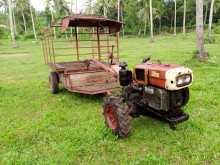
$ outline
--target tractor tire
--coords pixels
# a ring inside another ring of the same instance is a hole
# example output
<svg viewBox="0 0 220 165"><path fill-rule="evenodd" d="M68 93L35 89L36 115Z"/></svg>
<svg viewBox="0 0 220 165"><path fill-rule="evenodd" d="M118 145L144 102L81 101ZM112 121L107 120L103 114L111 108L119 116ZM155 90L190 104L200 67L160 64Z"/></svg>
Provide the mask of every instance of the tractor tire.
<svg viewBox="0 0 220 165"><path fill-rule="evenodd" d="M105 120L106 125L112 130L113 134L114 134L120 137L127 137L131 131L130 124L131 119L132 119L130 115L130 111L128 107L120 98L111 96L108 96L104 98L103 113Z"/></svg>
<svg viewBox="0 0 220 165"><path fill-rule="evenodd" d="M52 94L57 94L59 90L59 77L57 73L55 72L51 72L49 76L49 88Z"/></svg>

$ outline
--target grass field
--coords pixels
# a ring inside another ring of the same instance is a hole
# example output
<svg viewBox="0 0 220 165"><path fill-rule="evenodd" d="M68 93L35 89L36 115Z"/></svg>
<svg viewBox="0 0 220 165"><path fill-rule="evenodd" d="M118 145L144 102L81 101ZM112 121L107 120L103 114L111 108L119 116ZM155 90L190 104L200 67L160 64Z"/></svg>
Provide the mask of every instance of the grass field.
<svg viewBox="0 0 220 165"><path fill-rule="evenodd" d="M0 40L0 164L62 164L105 165L112 164L117 165L174 164L178 165L187 164L214 164L218 165L220 161L220 52L220 40L213 44L205 45L211 57L207 63L200 63L192 58L195 48L195 42L194 33L184 38L180 36L175 37L171 36L156 37L155 42L151 44L148 39L127 38L121 39L121 53L122 61L128 61L130 67L141 61L143 57L150 56L155 60L159 59L163 62L185 64L194 70L194 82L191 88L191 98L189 104L185 107L185 111L190 114L190 120L179 125L177 131L170 130L168 125L162 122L149 118L143 117L133 120L132 124L133 130L131 135L126 139L116 139L105 126L102 114L102 98L70 93L63 89L58 95L52 95L48 90L48 77L49 69L43 63L42 55L40 45L27 41L19 41L19 49L10 49L10 41Z"/></svg>

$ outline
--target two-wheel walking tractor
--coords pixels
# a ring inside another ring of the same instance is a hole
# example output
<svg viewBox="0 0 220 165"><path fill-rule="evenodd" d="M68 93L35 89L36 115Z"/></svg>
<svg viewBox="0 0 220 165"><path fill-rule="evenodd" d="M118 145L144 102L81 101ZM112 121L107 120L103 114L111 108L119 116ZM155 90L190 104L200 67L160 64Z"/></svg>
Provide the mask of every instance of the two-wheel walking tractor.
<svg viewBox="0 0 220 165"><path fill-rule="evenodd" d="M176 124L188 120L189 116L183 112L182 107L188 103L189 97L189 87L192 83L193 77L192 71L188 68L181 66L173 64L156 64L150 63L149 59L143 61L143 63L136 65L134 69L133 73L127 69L127 63L121 63L120 65L119 78L120 84L122 88L122 92L120 96L115 96L111 95L104 97L104 112L103 112L107 126L111 129L113 133L121 137L125 137L131 132L130 123L131 119L137 117L141 115L155 117L159 119L163 120L169 123L171 128L174 129L176 128Z"/></svg>
<svg viewBox="0 0 220 165"><path fill-rule="evenodd" d="M104 116L107 126L111 129L114 134L124 137L128 135L130 131L130 122L132 118L142 115L149 115L167 121L172 129L175 129L176 124L187 120L189 116L183 112L182 107L186 105L189 99L189 86L191 85L193 77L192 72L189 68L173 64L154 64L149 62L149 59L135 66L133 73L127 69L127 64L122 62L119 66L119 33L122 26L121 22L110 20L105 17L90 15L74 15L63 18L60 23L54 24L49 28L45 29L43 34L42 43L43 52L45 63L51 68L51 72L49 76L49 85L50 89L53 94L57 93L59 89L59 84L62 84L67 91L91 95L100 94L104 94L108 95L104 99ZM111 95L112 91L116 89L120 89L120 85L122 88L122 92L120 96Z"/></svg>

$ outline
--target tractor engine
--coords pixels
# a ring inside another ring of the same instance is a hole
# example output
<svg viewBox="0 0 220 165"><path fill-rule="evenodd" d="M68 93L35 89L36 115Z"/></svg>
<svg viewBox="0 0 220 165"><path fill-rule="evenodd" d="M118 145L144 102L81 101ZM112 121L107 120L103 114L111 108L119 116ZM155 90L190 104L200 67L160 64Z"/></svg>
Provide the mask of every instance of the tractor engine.
<svg viewBox="0 0 220 165"><path fill-rule="evenodd" d="M104 96L103 113L106 125L111 129L113 133L121 137L127 137L131 131L130 122L133 117L139 117L140 115L154 117L165 121L169 123L171 129L175 129L177 124L184 121L188 120L189 117L190 116L183 112L182 107L188 103L189 97L189 87L192 83L193 77L192 71L188 68L181 66L173 64L153 64L148 62L148 60L144 60L142 64L136 65L133 72L127 69L127 63L120 63L119 77L119 81L122 88L122 94L118 96L110 94L105 97Z"/></svg>
<svg viewBox="0 0 220 165"><path fill-rule="evenodd" d="M176 124L186 120L190 117L183 112L181 108L187 104L189 99L189 88L187 88L191 85L193 78L192 71L188 68L181 66L173 64L154 64L146 62L145 63L139 64L135 66L133 73L125 68L128 66L124 63L121 64L121 69L119 72L119 76L120 84L123 88L122 97L123 95L124 100L132 110L130 115L134 117L141 115L146 115L159 118L169 122L170 126L174 129Z"/></svg>

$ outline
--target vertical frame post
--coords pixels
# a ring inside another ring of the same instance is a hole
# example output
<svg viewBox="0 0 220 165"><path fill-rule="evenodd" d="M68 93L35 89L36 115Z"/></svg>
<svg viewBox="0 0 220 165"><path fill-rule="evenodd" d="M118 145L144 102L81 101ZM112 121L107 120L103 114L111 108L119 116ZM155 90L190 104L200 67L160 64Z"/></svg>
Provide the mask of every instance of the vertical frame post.
<svg viewBox="0 0 220 165"><path fill-rule="evenodd" d="M41 42L41 46L43 51L43 55L45 64L47 64L46 57L45 48L44 41L44 37Z"/></svg>
<svg viewBox="0 0 220 165"><path fill-rule="evenodd" d="M52 31L50 31L50 35L51 45L53 60L54 65L56 63L55 56L54 43L54 37L52 33Z"/></svg>
<svg viewBox="0 0 220 165"><path fill-rule="evenodd" d="M110 53L109 40L109 35L110 33L108 28L106 33L108 34L106 34L107 38L107 52Z"/></svg>
<svg viewBox="0 0 220 165"><path fill-rule="evenodd" d="M118 33L120 32L116 33L116 39L117 53L117 60L119 60L119 37L120 33Z"/></svg>
<svg viewBox="0 0 220 165"><path fill-rule="evenodd" d="M76 43L75 41L76 45L77 56L77 60L79 61L79 45L78 34L78 30L76 26L75 27L75 37Z"/></svg>
<svg viewBox="0 0 220 165"><path fill-rule="evenodd" d="M48 46L47 41L46 34L44 34L43 44L46 46L44 46L45 48L45 56L46 64L48 64Z"/></svg>
<svg viewBox="0 0 220 165"><path fill-rule="evenodd" d="M110 44L109 39L110 29L109 28L106 30L107 32L106 31L107 35L106 33L107 41L107 53L108 53L107 55L108 57L110 53L114 53L112 52L110 52ZM109 64L109 58L107 57L108 60L107 60Z"/></svg>
<svg viewBox="0 0 220 165"><path fill-rule="evenodd" d="M101 57L100 44L100 38L99 31L99 27L97 27L97 42L98 46L97 44L98 48L98 60L101 61Z"/></svg>
<svg viewBox="0 0 220 165"><path fill-rule="evenodd" d="M47 38L48 51L49 59L49 63L53 62L52 61L51 54L51 46L49 36L49 35L48 33L46 38Z"/></svg>

